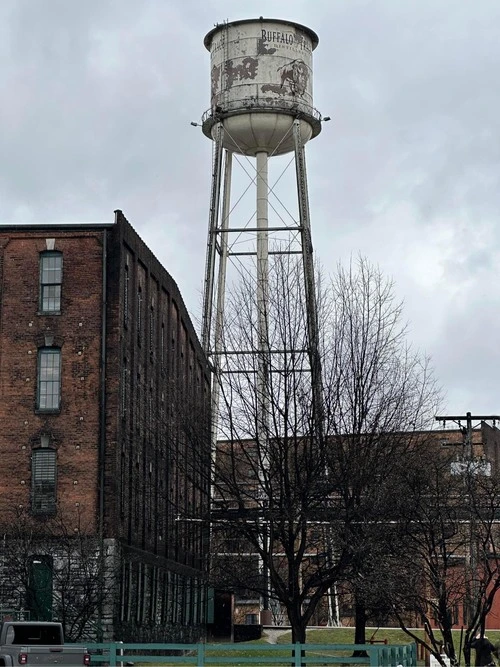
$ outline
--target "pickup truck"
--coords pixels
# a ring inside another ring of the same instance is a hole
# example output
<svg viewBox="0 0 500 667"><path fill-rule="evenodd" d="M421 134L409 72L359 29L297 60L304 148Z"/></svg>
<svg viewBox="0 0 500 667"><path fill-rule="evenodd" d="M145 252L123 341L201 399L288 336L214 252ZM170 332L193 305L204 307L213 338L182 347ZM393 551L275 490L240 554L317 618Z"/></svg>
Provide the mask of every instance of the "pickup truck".
<svg viewBox="0 0 500 667"><path fill-rule="evenodd" d="M90 665L90 655L85 647L65 646L64 641L62 624L55 622L21 621L3 621L0 625L0 666L35 665L55 665L62 667L78 665L83 666Z"/></svg>

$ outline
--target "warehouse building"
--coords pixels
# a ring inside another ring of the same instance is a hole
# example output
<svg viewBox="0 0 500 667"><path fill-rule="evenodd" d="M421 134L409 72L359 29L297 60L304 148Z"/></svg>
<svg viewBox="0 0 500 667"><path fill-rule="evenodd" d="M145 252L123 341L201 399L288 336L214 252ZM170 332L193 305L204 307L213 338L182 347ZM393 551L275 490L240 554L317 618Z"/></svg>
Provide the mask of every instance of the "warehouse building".
<svg viewBox="0 0 500 667"><path fill-rule="evenodd" d="M206 616L209 480L202 472L210 463L210 371L176 283L132 228L120 210L115 212L115 223L62 225L1 225L0 230L0 472L0 527L3 538L0 608L6 613L64 621L69 637L153 641L197 640L204 632Z"/></svg>

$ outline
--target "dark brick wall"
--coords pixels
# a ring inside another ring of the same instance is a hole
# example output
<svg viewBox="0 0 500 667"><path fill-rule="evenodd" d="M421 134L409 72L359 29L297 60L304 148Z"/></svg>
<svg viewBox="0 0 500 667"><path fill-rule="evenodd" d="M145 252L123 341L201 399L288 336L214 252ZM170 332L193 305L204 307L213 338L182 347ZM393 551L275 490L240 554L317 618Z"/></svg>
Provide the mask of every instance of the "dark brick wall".
<svg viewBox="0 0 500 667"><path fill-rule="evenodd" d="M208 470L210 450L210 378L207 364L176 283L134 231L121 213L117 211L117 220L108 247L108 273L109 285L107 352L107 498L111 494L117 502L106 504L106 534L120 540L127 555L121 561L121 577L128 581L127 595L120 594L118 628L123 637L135 637L140 633L145 639L170 640L194 639L200 635L205 607L194 620L188 591L196 588L205 596L203 583L208 551L208 525L206 521L208 506ZM145 585L154 572L158 582L158 606L163 595L164 604L187 607L173 620L165 621L155 615L156 622L148 624L138 613L137 601L145 594ZM193 469L199 469L205 463L205 475L194 478ZM194 431L187 432L186 419L198 425Z"/></svg>
<svg viewBox="0 0 500 667"><path fill-rule="evenodd" d="M208 510L208 476L205 480L205 493L201 492L202 480L193 478L192 470L187 471L180 461L209 461L210 435L208 416L210 407L209 371L198 340L176 284L137 235L122 215L118 212L109 254L110 293L120 297L108 305L108 406L111 400L115 409L108 409L107 440L119 443L112 462L108 462L109 481L117 501L115 506L107 506L107 533L122 539L129 545L193 568L202 567L207 546L207 529L198 519ZM200 425L194 435L186 435L185 418Z"/></svg>
<svg viewBox="0 0 500 667"><path fill-rule="evenodd" d="M205 634L206 589L194 571L189 572L184 568L168 562L150 553L146 554L131 547L122 547L120 584L117 588L116 609L120 611L115 616L114 626L116 634L125 641L135 641L139 635L144 641L173 642L191 642L196 641Z"/></svg>

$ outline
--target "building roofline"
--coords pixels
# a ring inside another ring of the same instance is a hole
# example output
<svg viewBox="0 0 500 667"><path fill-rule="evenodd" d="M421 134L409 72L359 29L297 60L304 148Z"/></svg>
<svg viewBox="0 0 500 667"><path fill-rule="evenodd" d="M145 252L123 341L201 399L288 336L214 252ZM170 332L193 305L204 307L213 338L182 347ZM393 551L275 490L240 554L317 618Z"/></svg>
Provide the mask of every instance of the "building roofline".
<svg viewBox="0 0 500 667"><path fill-rule="evenodd" d="M384 433L370 434L371 433L357 434L355 435L361 437L364 435L396 436L409 435L413 436L426 435L430 435L435 436L439 435L462 434L462 432L458 427L453 429L440 429L397 431L392 431ZM232 439L222 438L218 439L218 443L242 442L255 442L255 439L251 438ZM331 434L326 438L352 437L353 434ZM481 434L481 425L486 423L482 422L481 424L473 428L473 433ZM270 439L277 440L280 439L276 436ZM500 431L499 429L495 427L495 431ZM473 443L477 445L481 443ZM491 426L489 428L494 429Z"/></svg>
<svg viewBox="0 0 500 667"><path fill-rule="evenodd" d="M74 223L30 223L26 224L22 223L0 223L0 234L4 231L33 231L35 230L40 231L45 229L67 231L83 230L110 229L114 227L115 223L100 223L91 223L87 222L81 223L76 222Z"/></svg>

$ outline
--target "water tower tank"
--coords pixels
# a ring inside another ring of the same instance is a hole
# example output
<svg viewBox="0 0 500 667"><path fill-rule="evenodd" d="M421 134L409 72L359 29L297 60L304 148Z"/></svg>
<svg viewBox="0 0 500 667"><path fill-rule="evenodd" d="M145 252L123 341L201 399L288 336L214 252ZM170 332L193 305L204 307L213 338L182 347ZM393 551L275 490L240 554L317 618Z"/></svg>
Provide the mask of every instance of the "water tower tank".
<svg viewBox="0 0 500 667"><path fill-rule="evenodd" d="M203 120L203 132L210 138L215 138L215 127L220 120L224 126L224 147L233 152L253 156L260 152L276 155L283 154L295 149L292 129L294 120L299 119L303 144L321 132L321 117L313 107L312 84L312 53L318 43L318 37L313 31L303 25L283 20L262 18L235 21L218 25L206 35L204 42L211 55L211 107L205 114Z"/></svg>

